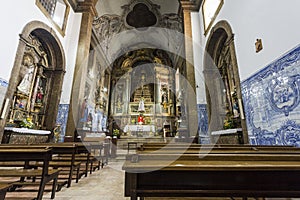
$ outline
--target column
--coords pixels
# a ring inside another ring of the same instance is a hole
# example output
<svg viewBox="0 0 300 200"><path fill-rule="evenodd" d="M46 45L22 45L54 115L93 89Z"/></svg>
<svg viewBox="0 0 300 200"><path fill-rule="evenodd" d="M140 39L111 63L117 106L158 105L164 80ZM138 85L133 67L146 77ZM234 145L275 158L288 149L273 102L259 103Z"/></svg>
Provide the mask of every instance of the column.
<svg viewBox="0 0 300 200"><path fill-rule="evenodd" d="M196 89L195 78L195 71L193 63L194 60L193 55L192 31L191 17L191 13L194 8L195 10L195 7L194 2L192 2L188 0L181 0L181 4L183 12L184 31L185 39L185 51L186 63L185 61L186 69L186 78L191 87L190 89L185 91L186 93L186 98L184 99L184 103L187 107L188 133L191 136L196 136L197 134L197 126L194 124L198 124L197 113ZM185 88L190 88L188 87L182 87Z"/></svg>
<svg viewBox="0 0 300 200"><path fill-rule="evenodd" d="M74 74L73 78L72 91L68 116L66 136L73 136L74 138L76 128L78 121L78 115L80 106L84 97L84 92L85 86L88 61L89 52L91 40L92 30L92 25L95 14L96 16L96 11L95 6L98 0L87 0L79 3L75 12L82 12L81 26L80 29L78 45Z"/></svg>

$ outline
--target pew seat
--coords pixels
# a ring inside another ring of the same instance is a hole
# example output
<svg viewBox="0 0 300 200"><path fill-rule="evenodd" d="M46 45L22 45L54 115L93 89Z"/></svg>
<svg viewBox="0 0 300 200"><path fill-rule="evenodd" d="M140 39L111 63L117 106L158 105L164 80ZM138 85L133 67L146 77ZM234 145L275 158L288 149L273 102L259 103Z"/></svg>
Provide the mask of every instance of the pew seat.
<svg viewBox="0 0 300 200"><path fill-rule="evenodd" d="M0 200L4 200L6 195L7 190L11 187L11 184L1 183L0 184Z"/></svg>
<svg viewBox="0 0 300 200"><path fill-rule="evenodd" d="M239 197L245 198L250 197L258 198L261 197L300 197L300 184L298 180L300 179L300 149L291 146L289 150L284 148L278 150L270 148L267 148L260 151L254 148L247 148L243 149L237 147L237 151L232 148L224 152L214 148L210 153L209 151L201 152L192 148L189 153L176 153L178 148L161 151L164 153L141 153L128 155L122 169L125 170L125 196L135 200L145 197Z"/></svg>
<svg viewBox="0 0 300 200"><path fill-rule="evenodd" d="M32 184L38 185L37 192L37 196L35 199L41 200L42 199L45 187L52 180L51 198L54 198L56 189L57 179L61 169L49 169L49 163L52 158L52 148L46 148L42 147L30 148L28 149L26 145L24 146L19 146L15 148L12 146L6 146L0 145L0 162L4 163L0 170L0 178L1 184L6 184L5 181L16 178L16 180L8 182L11 184L9 191L24 191L28 185ZM37 163L35 162L40 162L43 164L39 167L31 168L29 165L30 162ZM16 166L13 168L13 162L16 162ZM21 162L25 164L21 167ZM4 166L9 163L10 166ZM38 181L35 183L31 182Z"/></svg>

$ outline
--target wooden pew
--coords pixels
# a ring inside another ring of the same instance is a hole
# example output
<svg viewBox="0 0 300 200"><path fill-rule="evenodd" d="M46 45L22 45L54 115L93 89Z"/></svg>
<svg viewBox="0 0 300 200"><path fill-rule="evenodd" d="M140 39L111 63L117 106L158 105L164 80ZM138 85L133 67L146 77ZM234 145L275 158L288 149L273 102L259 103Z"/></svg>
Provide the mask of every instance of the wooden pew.
<svg viewBox="0 0 300 200"><path fill-rule="evenodd" d="M35 148L51 148L53 153L53 155L52 159L49 163L49 167L56 169L60 168L61 170L58 183L57 184L57 191L58 191L65 185L67 185L67 187L70 187L72 182L73 176L75 173L75 179L77 184L80 176L79 172L81 163L81 162L75 160L75 156L78 152L78 145L75 143L44 143L42 144L30 144L26 145L16 144L13 145L9 144L1 144L0 148L24 148L24 147L28 149ZM44 164L42 163L34 163L36 164L31 164L30 167L40 167ZM67 160L58 158L62 156L66 156L70 157ZM9 164L5 163L6 166L9 166ZM22 162L21 164L19 163L22 167ZM67 178L64 177L67 176ZM4 165L3 163L2 166Z"/></svg>
<svg viewBox="0 0 300 200"><path fill-rule="evenodd" d="M91 145L92 155L92 159L90 159L94 161L91 162L90 173L95 170L97 169L99 170L101 165L101 167L102 169L105 164L108 164L109 150L109 144L110 142L108 138L102 137L95 137L89 136L91 137L85 137L83 141L83 143L89 143L87 144ZM95 167L94 165L93 167L93 163L96 163Z"/></svg>
<svg viewBox="0 0 300 200"><path fill-rule="evenodd" d="M53 180L51 198L54 198L58 175L59 175L60 169L49 169L49 163L52 158L52 149L46 148L30 148L28 149L26 145L22 147L20 146L16 148L7 146L0 145L0 162L8 162L12 161L17 162L23 161L28 164L31 161L44 163L41 165L42 169L37 169L39 168L34 169L30 168L26 165L23 169L18 168L16 169L8 168L10 169L4 168L0 168L0 177L16 177L20 178L20 181L14 181L10 183L16 188L17 186L21 186L36 185L36 183L29 182L25 182L25 177L30 177L34 179L36 178L40 178L38 193L36 199L41 200L44 192L45 184Z"/></svg>
<svg viewBox="0 0 300 200"><path fill-rule="evenodd" d="M224 147L231 148L272 148L270 149L279 148L292 148L295 146L287 145L260 145L242 144L243 145L237 144L203 144L185 143L176 143L172 142L166 143L151 142L149 143L144 143L140 146L147 147L161 147L159 148L166 147L194 147L215 148L219 147L226 148Z"/></svg>
<svg viewBox="0 0 300 200"><path fill-rule="evenodd" d="M90 145L91 151L91 155L90 174L97 169L100 170L100 166L102 169L105 163L105 155L103 155L104 147L104 142L92 141L85 141L84 144L86 144ZM96 163L95 167L94 164L94 163Z"/></svg>
<svg viewBox="0 0 300 200"><path fill-rule="evenodd" d="M0 184L0 200L4 200L6 195L7 190L12 186L11 184L1 183Z"/></svg>
<svg viewBox="0 0 300 200"><path fill-rule="evenodd" d="M88 173L91 156L91 148L89 144L84 144L80 142L69 142L65 143L59 143L65 145L65 144L70 145L76 145L77 148L75 153L74 156L74 161L78 163L79 162L81 162L81 164L79 168L79 178L83 175L86 177ZM73 155L71 154L59 154L59 156L55 157L54 160L57 161L71 162L72 160ZM84 167L84 169L82 171L81 166L82 164Z"/></svg>
<svg viewBox="0 0 300 200"><path fill-rule="evenodd" d="M84 169L80 171L84 172L80 173L79 177L83 176L84 174L85 178L90 170L90 175L94 169L100 169L101 161L101 155L102 151L103 147L103 144L99 142L77 142L72 144L76 144L78 148L77 153L75 156L75 161L83 162L81 163L84 164ZM62 156L58 157L55 159L62 161L67 161L71 159L71 157L67 155ZM95 155L96 151L100 155ZM94 161L96 164L96 166L94 166ZM70 142L67 143L70 144Z"/></svg>
<svg viewBox="0 0 300 200"><path fill-rule="evenodd" d="M254 149L246 149L243 153L243 149L237 150L232 149L225 152L211 152L184 154L169 153L163 154L144 154L128 155L123 167L125 171L125 196L135 200L139 197L179 197L278 197L300 197L300 182L298 181L300 177L300 148L293 148L293 150L278 150L258 151Z"/></svg>
<svg viewBox="0 0 300 200"><path fill-rule="evenodd" d="M29 144L30 148L39 147L43 147L47 146L52 148L54 156L53 155L53 160L49 162L49 166L54 168L55 169L61 168L62 170L60 174L61 175L65 175L68 177L66 178L59 176L59 180L57 190L58 191L65 185L67 185L67 187L70 187L72 183L73 176L75 173L75 179L77 184L79 180L79 173L81 162L75 160L75 156L78 152L78 145L74 143L46 143L44 144L36 144L30 145ZM70 156L70 159L66 160L62 159L58 159L59 157L65 155Z"/></svg>
<svg viewBox="0 0 300 200"><path fill-rule="evenodd" d="M193 150L198 151L196 150L209 151L215 149L216 151L216 149L220 151L233 150L246 150L253 151L251 150L258 151L267 150L272 151L283 150L292 151L296 149L295 147L291 146L268 146L248 145L211 145L191 144L193 145L187 144L170 144L166 145L162 144L158 144L145 143L138 148L136 149L140 152L149 152L154 151L152 152L171 151L180 152L184 153L187 150Z"/></svg>

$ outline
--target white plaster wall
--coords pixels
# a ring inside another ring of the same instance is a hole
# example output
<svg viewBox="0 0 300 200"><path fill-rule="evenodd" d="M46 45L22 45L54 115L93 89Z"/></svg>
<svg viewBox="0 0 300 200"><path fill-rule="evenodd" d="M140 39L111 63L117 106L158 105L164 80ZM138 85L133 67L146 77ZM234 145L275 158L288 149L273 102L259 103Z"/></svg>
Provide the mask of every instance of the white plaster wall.
<svg viewBox="0 0 300 200"><path fill-rule="evenodd" d="M44 15L35 4L35 0L20 0L18 1L6 1L2 5L4 9L0 12L0 23L2 27L0 42L1 45L0 52L1 57L0 62L1 69L0 72L0 78L7 80L9 80L14 62L19 41L19 35L22 31L26 24L34 20L42 21L49 26L53 28L59 38L61 42L65 52L66 62L66 71L64 83L63 94L61 99L62 103L68 103L70 98L70 93L75 62L76 56L78 36L81 14L76 14L71 10L69 14L69 20L67 25L66 36L62 37L59 32L57 32L52 24Z"/></svg>
<svg viewBox="0 0 300 200"><path fill-rule="evenodd" d="M64 80L62 89L62 93L60 103L63 104L69 104L70 100L74 73L75 65L76 61L78 44L80 28L81 18L82 14L76 14L72 11L71 10L69 17L64 44L63 44L66 55L66 73L64 77Z"/></svg>
<svg viewBox="0 0 300 200"><path fill-rule="evenodd" d="M196 12L192 12L191 14L192 24L192 32L193 42L194 60L195 74L196 86L197 104L205 104L206 102L205 86L204 82L203 71L203 62L201 58L203 58L203 53L205 48L203 45L203 43L201 35L201 28L200 14Z"/></svg>
<svg viewBox="0 0 300 200"><path fill-rule="evenodd" d="M238 63L241 81L246 79L282 55L296 46L300 43L299 30L300 24L299 15L300 1L298 0L246 0L224 0L224 4L218 16L214 22L214 24L221 20L226 20L230 24L234 34L235 34L235 43ZM261 38L263 43L263 50L257 54L255 51L255 42L257 38ZM203 34L203 24L202 17L200 17L201 27L201 33L200 33L194 37L202 37L198 39L203 42L203 46L205 46L206 38ZM196 56L193 56L197 59L203 59ZM195 24L197 19L193 18ZM201 10L198 12L202 15ZM209 36L210 32L206 35Z"/></svg>

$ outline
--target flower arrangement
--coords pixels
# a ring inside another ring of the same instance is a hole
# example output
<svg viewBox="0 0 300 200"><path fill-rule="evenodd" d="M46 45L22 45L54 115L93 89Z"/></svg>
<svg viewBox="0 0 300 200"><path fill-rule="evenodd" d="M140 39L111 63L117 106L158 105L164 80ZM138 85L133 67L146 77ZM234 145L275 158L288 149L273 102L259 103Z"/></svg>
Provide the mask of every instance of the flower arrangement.
<svg viewBox="0 0 300 200"><path fill-rule="evenodd" d="M30 129L34 128L34 123L32 121L31 117L27 117L23 119L19 124L20 127L25 128L30 128Z"/></svg>
<svg viewBox="0 0 300 200"><path fill-rule="evenodd" d="M115 136L119 138L120 137L120 133L119 129L114 129L113 132L113 136Z"/></svg>
<svg viewBox="0 0 300 200"><path fill-rule="evenodd" d="M224 120L224 123L223 128L226 129L236 128L235 125L235 124L232 118L228 118Z"/></svg>

